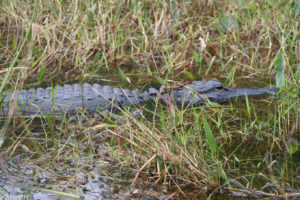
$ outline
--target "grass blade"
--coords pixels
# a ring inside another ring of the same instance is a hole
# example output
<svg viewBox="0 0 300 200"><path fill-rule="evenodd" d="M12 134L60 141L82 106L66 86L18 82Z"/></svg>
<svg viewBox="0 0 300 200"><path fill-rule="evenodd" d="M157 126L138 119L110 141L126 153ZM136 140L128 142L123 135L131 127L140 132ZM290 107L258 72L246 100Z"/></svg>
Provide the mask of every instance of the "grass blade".
<svg viewBox="0 0 300 200"><path fill-rule="evenodd" d="M285 71L284 60L281 50L277 56L275 63L276 69L276 85L279 89L280 88L284 87L285 83Z"/></svg>
<svg viewBox="0 0 300 200"><path fill-rule="evenodd" d="M202 117L204 129L206 137L208 141L209 146L212 154L215 154L217 150L217 147L215 139L210 127L203 113L202 116Z"/></svg>
<svg viewBox="0 0 300 200"><path fill-rule="evenodd" d="M121 68L118 68L120 77L121 77L122 82L126 83L124 84L129 84L130 82L130 80L125 74Z"/></svg>

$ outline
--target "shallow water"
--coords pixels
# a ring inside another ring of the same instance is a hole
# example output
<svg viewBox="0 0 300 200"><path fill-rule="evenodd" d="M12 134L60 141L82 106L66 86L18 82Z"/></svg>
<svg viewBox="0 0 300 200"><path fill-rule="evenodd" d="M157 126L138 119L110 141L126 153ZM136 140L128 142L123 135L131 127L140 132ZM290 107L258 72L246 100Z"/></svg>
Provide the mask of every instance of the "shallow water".
<svg viewBox="0 0 300 200"><path fill-rule="evenodd" d="M1 173L0 182L0 197L4 199L22 199L26 196L26 199L57 199L61 198L66 199L75 199L79 198L90 199L102 199L107 198L109 199L112 193L112 188L109 183L109 179L101 175L101 172L95 172L106 168L107 164L102 166L100 165L94 169L95 171L87 175L82 172L78 172L75 174L70 174L60 175L50 169L44 168L42 169L32 161L26 163L26 159L29 159L28 155L20 154L9 160L1 162L0 175Z"/></svg>

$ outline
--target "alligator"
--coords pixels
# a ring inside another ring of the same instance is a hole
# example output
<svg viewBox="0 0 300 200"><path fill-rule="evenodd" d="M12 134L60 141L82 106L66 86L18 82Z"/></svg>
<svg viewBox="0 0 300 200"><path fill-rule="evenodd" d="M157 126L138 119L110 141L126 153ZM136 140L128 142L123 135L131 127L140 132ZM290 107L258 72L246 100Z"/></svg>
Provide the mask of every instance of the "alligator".
<svg viewBox="0 0 300 200"><path fill-rule="evenodd" d="M209 102L221 104L233 100L247 97L259 97L277 93L278 89L273 86L269 86L262 88L231 88L226 86L216 79L212 79L208 81L195 81L189 84L173 89L164 89L162 86L159 90L152 88L142 92L135 90L122 89L109 86L102 86L98 84L76 84L52 87L24 90L15 90L2 97L0 109L2 115L7 116L13 104L15 113L21 113L25 115L50 114L67 113L74 114L80 111L90 113L100 112L105 110L114 111L119 110L125 107L142 103L148 101L152 101L156 99L163 102L186 106L190 105L195 106L199 106Z"/></svg>

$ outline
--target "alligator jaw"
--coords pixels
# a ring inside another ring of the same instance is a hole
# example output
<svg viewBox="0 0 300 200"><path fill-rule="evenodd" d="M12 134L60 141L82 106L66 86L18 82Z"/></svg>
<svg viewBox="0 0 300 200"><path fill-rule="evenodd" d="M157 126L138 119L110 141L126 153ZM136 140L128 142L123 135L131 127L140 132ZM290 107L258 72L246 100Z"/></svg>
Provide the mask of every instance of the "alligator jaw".
<svg viewBox="0 0 300 200"><path fill-rule="evenodd" d="M236 99L248 97L262 97L270 95L274 95L278 92L278 88L270 86L268 86L264 88L238 88L236 89L230 88L228 92L228 99Z"/></svg>
<svg viewBox="0 0 300 200"><path fill-rule="evenodd" d="M216 91L212 91L205 94L197 94L197 96L194 96L193 101L194 101L193 105L201 105L207 102L218 103L225 103L229 101L233 101L243 99L247 97L254 98L261 98L269 95L273 95L277 94L278 90L279 89L273 86L266 86L268 87L260 88L227 88L227 90ZM187 102L185 103L189 103L191 102Z"/></svg>

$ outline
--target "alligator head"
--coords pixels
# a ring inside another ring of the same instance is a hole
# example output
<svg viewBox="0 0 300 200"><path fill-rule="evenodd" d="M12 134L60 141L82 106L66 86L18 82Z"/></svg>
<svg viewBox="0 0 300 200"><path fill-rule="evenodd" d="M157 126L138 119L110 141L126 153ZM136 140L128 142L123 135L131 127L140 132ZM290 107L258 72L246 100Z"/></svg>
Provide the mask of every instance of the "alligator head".
<svg viewBox="0 0 300 200"><path fill-rule="evenodd" d="M212 79L208 81L195 81L190 84L186 85L181 88L172 90L170 89L160 92L160 100L165 101L169 101L172 99L176 104L181 105L195 105L193 106L201 105L208 102L219 103L224 103L230 100L245 98L246 96L251 97L262 97L268 95L275 94L278 92L278 88L272 86L268 86L264 88L230 88L226 86L217 79ZM159 96L154 88L149 90L150 95L155 96Z"/></svg>

